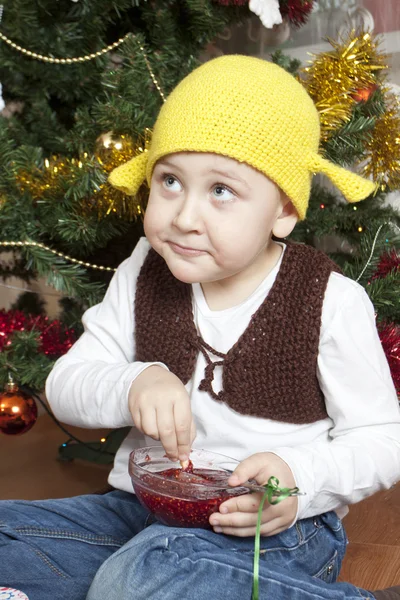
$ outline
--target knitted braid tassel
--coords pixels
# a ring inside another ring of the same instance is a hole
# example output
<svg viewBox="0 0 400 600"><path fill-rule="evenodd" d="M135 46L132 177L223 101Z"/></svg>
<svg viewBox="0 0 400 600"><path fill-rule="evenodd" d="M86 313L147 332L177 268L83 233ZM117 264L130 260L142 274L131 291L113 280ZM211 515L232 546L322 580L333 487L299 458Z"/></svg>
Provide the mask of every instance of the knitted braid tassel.
<svg viewBox="0 0 400 600"><path fill-rule="evenodd" d="M148 158L148 151L144 151L127 162L114 169L110 174L108 180L110 184L128 195L135 195L146 178L146 170Z"/></svg>
<svg viewBox="0 0 400 600"><path fill-rule="evenodd" d="M364 178L359 175L341 167L325 159L317 153L311 156L308 165L310 172L317 173L321 173L327 176L340 191L349 203L354 203L364 199L377 191L379 186L375 183Z"/></svg>

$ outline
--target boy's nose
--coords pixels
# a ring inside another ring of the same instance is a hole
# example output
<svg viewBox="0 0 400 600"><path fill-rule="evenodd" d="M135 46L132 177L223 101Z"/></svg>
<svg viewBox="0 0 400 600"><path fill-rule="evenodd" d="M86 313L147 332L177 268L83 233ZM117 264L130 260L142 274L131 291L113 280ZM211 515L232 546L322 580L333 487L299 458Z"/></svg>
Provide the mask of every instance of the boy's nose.
<svg viewBox="0 0 400 600"><path fill-rule="evenodd" d="M193 231L200 232L202 228L202 221L199 208L198 203L195 198L191 198L184 200L177 211L173 220L174 226L181 230L186 232Z"/></svg>

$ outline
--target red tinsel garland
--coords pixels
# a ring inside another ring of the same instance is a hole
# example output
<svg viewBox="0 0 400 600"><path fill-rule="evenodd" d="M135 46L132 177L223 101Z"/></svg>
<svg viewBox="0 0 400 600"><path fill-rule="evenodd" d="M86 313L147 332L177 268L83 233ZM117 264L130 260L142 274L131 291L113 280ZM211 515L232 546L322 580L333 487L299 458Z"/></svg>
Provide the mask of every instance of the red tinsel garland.
<svg viewBox="0 0 400 600"><path fill-rule="evenodd" d="M27 316L23 312L14 310L8 311L0 310L0 351L6 346L12 345L12 336L14 332L21 331L29 331L34 330L39 332L40 346L40 351L51 358L56 358L66 353L76 340L77 336L74 330L66 328L58 319L51 321L48 317L40 316Z"/></svg>
<svg viewBox="0 0 400 600"><path fill-rule="evenodd" d="M293 25L300 26L304 24L313 8L314 0L280 0L280 10L282 17L286 17ZM217 3L223 6L244 6L249 3L249 0L213 0Z"/></svg>
<svg viewBox="0 0 400 600"><path fill-rule="evenodd" d="M378 329L381 342L388 361L395 387L398 395L400 396L400 326L393 323L379 323ZM400 272L400 255L395 248L381 255L380 260L372 279L380 279L384 278L390 273Z"/></svg>
<svg viewBox="0 0 400 600"><path fill-rule="evenodd" d="M313 8L314 0L280 0L280 9L282 17L286 17L294 25L299 27L305 24L309 15Z"/></svg>
<svg viewBox="0 0 400 600"><path fill-rule="evenodd" d="M390 251L385 253L381 256L380 261L376 270L374 274L373 279L382 278L386 277L389 273L394 272L400 272L400 255L395 248Z"/></svg>
<svg viewBox="0 0 400 600"><path fill-rule="evenodd" d="M378 329L381 342L388 361L391 373L397 393L400 397L400 326L396 325L393 323L382 323L378 325Z"/></svg>
<svg viewBox="0 0 400 600"><path fill-rule="evenodd" d="M217 3L223 6L233 6L231 5L238 6L243 6L249 3L249 0L213 0Z"/></svg>

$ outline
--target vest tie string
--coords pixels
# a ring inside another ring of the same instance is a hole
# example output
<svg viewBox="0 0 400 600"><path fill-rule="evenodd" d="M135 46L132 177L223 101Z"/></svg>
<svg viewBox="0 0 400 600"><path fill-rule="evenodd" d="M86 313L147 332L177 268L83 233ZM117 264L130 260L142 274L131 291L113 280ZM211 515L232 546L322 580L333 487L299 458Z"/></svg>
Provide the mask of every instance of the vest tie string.
<svg viewBox="0 0 400 600"><path fill-rule="evenodd" d="M197 337L193 344L203 355L207 363L207 365L204 372L205 376L201 381L198 389L202 391L206 391L215 399L222 402L224 393L222 389L219 393L214 391L212 384L214 377L214 371L217 366L224 366L227 355L216 350L206 343L201 336L197 336ZM221 358L223 360L214 361L210 358L209 353L213 354Z"/></svg>

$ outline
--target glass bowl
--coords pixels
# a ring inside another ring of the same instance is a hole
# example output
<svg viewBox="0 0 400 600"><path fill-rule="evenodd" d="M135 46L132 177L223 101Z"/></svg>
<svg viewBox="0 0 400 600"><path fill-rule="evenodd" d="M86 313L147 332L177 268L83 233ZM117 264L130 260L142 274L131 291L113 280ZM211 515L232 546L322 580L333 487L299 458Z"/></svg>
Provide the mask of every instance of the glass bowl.
<svg viewBox="0 0 400 600"><path fill-rule="evenodd" d="M237 460L208 451L195 449L191 451L190 458L193 464L194 476L189 473L182 474L181 466L178 461L171 461L165 454L163 446L151 446L137 449L131 452L129 459L129 472L135 493L141 504L151 512L159 522L169 526L202 528L211 529L209 522L209 517L212 513L217 512L221 503L232 497L248 493L247 489L241 487L229 488L226 480L239 463Z"/></svg>

